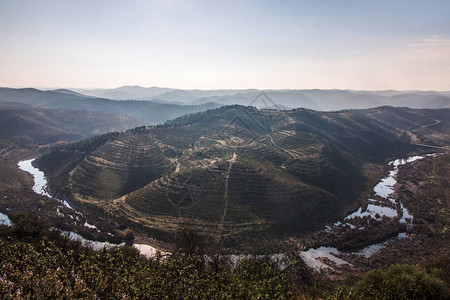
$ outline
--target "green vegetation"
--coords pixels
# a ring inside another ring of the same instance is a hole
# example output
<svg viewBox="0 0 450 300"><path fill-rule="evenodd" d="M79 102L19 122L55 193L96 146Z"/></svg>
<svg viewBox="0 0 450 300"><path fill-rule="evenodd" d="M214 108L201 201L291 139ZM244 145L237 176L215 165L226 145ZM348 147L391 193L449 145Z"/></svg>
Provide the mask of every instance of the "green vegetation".
<svg viewBox="0 0 450 300"><path fill-rule="evenodd" d="M80 150L88 154L90 153L110 140L113 140L120 136L120 132L112 132L103 135L99 135L91 138L76 142L66 146L67 150Z"/></svg>
<svg viewBox="0 0 450 300"><path fill-rule="evenodd" d="M369 271L354 285L337 287L329 281L330 274L314 272L308 268L300 256L294 252L280 256L247 256L237 261L231 256L221 254L219 250L205 247L200 236L186 229L182 229L177 233L176 240L177 251L163 255L159 252L154 258L147 258L139 254L136 249L130 246L117 247L95 251L50 229L43 220L36 217L28 216L29 222L24 219L16 221L12 227L0 226L0 298L5 299L197 299L315 299L319 298L336 299L446 299L450 296L448 272L450 265L449 257L445 256L428 262L425 266L395 265L386 270L376 269Z"/></svg>
<svg viewBox="0 0 450 300"><path fill-rule="evenodd" d="M338 288L330 299L405 299L449 299L450 296L448 282L448 274L442 274L439 269L435 269L431 272L427 272L420 267L408 265L394 265L386 271L376 269L368 272L361 281L360 281L353 287L349 289L343 288Z"/></svg>
<svg viewBox="0 0 450 300"><path fill-rule="evenodd" d="M300 257L280 260L268 257L251 257L240 260L234 268L228 257L218 254L207 257L197 248L181 248L170 255L158 255L153 258L146 258L138 253L135 248L128 246L118 247L96 251L77 242L73 242L40 224L22 224L14 225L12 229L0 225L0 298L5 299L18 299L22 298L45 299L163 299L287 299L301 292L307 292L313 289L312 275ZM185 243L180 241L180 245L186 245L193 242L184 236ZM33 220L39 222L37 218Z"/></svg>

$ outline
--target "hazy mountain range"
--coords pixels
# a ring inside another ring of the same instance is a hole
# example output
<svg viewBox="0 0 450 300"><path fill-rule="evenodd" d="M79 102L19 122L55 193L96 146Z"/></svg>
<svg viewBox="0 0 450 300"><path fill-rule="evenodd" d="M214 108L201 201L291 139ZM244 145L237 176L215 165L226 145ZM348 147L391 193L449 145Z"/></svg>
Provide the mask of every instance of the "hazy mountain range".
<svg viewBox="0 0 450 300"><path fill-rule="evenodd" d="M254 89L240 90L185 90L155 87L125 86L114 89L94 89L90 90L74 89L58 89L45 91L32 88L13 89L9 88L0 88L0 101L20 103L41 107L75 110L98 111L127 115L142 124L158 124L186 114L195 113L222 106L235 104L255 107L286 110L294 108L304 108L322 111L330 111L348 109L362 109L383 106L418 108L450 108L450 92L422 91L363 91L341 90L258 90Z"/></svg>
<svg viewBox="0 0 450 300"><path fill-rule="evenodd" d="M238 90L234 89L226 90L188 90L154 87L124 86L113 89L74 89L74 91L84 95L119 100L144 100L182 104L202 104L212 102L224 105L236 104L243 105L252 105L259 108L276 107L283 109L298 108L305 108L326 111L346 109L352 109L369 108L387 105L399 107L422 108L450 108L450 91L441 92L433 91L397 91L393 90L377 91L331 90L308 89L302 90L260 90L254 89ZM265 93L267 97L272 100L267 103L252 103L261 92Z"/></svg>
<svg viewBox="0 0 450 300"><path fill-rule="evenodd" d="M48 91L44 91L32 88L15 89L7 88L0 88L0 101L21 103L41 107L75 110L99 111L117 114L124 114L140 121L140 123L151 124L161 123L174 118L187 114L198 112L217 107L221 105L214 103L206 103L199 105L181 105L170 103L160 103L148 101L119 101L103 98L86 96L69 90L63 89Z"/></svg>

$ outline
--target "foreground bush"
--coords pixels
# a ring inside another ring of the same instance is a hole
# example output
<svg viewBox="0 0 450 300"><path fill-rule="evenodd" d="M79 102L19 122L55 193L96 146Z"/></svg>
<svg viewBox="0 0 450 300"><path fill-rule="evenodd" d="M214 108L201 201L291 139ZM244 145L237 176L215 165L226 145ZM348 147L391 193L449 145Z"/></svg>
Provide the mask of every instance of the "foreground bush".
<svg viewBox="0 0 450 300"><path fill-rule="evenodd" d="M227 268L225 263L212 266L200 256L179 253L163 258L159 256L152 259L146 259L139 254L136 249L127 246L98 252L74 243L63 245L44 237L41 241L34 243L15 241L0 241L0 298L5 299L27 298L40 299L76 298L81 299L198 299L286 299L294 295L295 289L290 272L281 269L276 261L267 257L242 260L234 269Z"/></svg>
<svg viewBox="0 0 450 300"><path fill-rule="evenodd" d="M409 265L395 265L384 271L377 269L368 272L361 281L356 284L350 291L343 288L337 289L331 299L449 299L450 295L447 287L444 281L432 274L426 272L422 269L418 267Z"/></svg>

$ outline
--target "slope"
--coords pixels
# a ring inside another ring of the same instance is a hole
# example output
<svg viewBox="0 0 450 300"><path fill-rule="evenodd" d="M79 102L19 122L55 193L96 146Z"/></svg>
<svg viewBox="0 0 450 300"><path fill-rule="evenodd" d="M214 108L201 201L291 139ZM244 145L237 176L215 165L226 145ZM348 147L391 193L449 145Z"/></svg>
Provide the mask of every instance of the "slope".
<svg viewBox="0 0 450 300"><path fill-rule="evenodd" d="M431 118L413 110L382 108L363 111L348 111L324 113L302 109L285 112L238 106L228 106L179 118L162 125L102 136L56 149L38 159L38 166L47 173L53 192L63 193L80 206L100 208L104 214L121 220L145 232L162 238L167 237L181 226L188 226L204 235L233 246L239 246L253 238L278 237L301 234L315 229L338 218L363 192L366 180L361 169L367 163L376 163L420 149L402 137L402 122L419 125L423 122L433 122Z"/></svg>

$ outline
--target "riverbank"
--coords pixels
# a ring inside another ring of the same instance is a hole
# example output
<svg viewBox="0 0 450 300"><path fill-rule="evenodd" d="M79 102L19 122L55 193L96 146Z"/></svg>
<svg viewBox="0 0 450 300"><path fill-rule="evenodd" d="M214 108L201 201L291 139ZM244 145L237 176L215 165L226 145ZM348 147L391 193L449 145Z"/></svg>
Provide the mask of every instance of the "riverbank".
<svg viewBox="0 0 450 300"><path fill-rule="evenodd" d="M394 193L394 187L397 183L396 178L400 166L428 157L434 156L434 154L420 156L414 156L389 162L392 169L387 176L381 179L375 186L373 190L373 196L367 200L369 204L348 215L341 221L326 228L324 232L329 235L328 242L318 247L310 247L308 250L301 252L306 261L312 268L332 270L337 265L353 266L352 262L354 256L361 256L368 258L390 243L407 238L406 231L412 228L413 217L402 202L396 199ZM38 194L50 197L45 174L32 165L33 159L19 162L19 168L33 175L34 180L33 191ZM376 243L369 244L365 242L352 247L346 246L347 242L356 243L350 239L361 233L365 235L371 226L378 229L382 228L386 224L395 231L374 235ZM80 240L85 244L90 243L96 248L114 245L105 241L94 241L83 237L77 233L73 233L71 238ZM60 202L57 213L62 214L59 210L65 208L73 211L72 219L76 219L75 223L80 220L81 213L72 208L67 201L60 199L55 199ZM151 245L143 243L141 238L137 247L144 255L155 255L157 249ZM99 231L96 225L85 221L82 226ZM334 235L341 235L340 239Z"/></svg>
<svg viewBox="0 0 450 300"><path fill-rule="evenodd" d="M353 267L352 261L358 256L369 258L376 253L391 243L408 238L407 231L413 227L413 217L401 201L395 197L394 187L397 183L397 176L400 166L429 157L435 156L435 154L422 155L393 160L388 163L391 169L386 177L382 178L374 187L372 195L366 200L365 204L359 207L355 212L351 212L340 221L328 226L322 231L315 234L315 244L303 253L309 264L319 269L333 270L335 266L344 265Z"/></svg>

